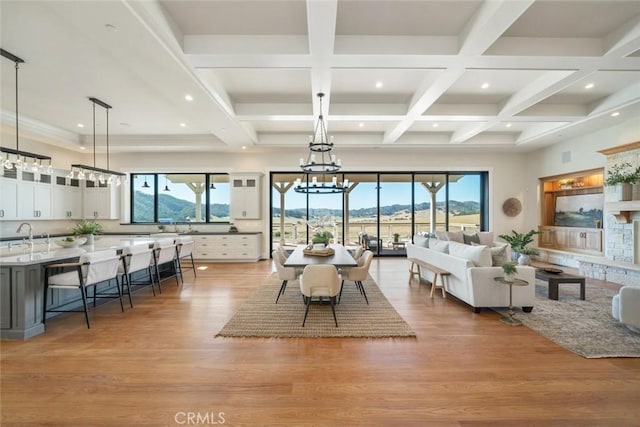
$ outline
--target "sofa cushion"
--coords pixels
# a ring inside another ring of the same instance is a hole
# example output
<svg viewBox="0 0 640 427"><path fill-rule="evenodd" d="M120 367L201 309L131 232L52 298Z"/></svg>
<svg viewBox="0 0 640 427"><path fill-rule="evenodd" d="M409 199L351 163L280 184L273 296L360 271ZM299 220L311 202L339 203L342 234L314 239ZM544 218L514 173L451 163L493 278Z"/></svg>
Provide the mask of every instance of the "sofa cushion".
<svg viewBox="0 0 640 427"><path fill-rule="evenodd" d="M448 235L446 231L435 231L435 235L437 239L445 241L448 241Z"/></svg>
<svg viewBox="0 0 640 427"><path fill-rule="evenodd" d="M489 248L491 253L492 262L492 266L501 266L509 261L507 255L507 244L503 244L501 245L497 245L493 247Z"/></svg>
<svg viewBox="0 0 640 427"><path fill-rule="evenodd" d="M486 232L481 232L477 233L479 237L480 243L481 245L485 245L489 247L495 246L494 245L494 233L490 231Z"/></svg>
<svg viewBox="0 0 640 427"><path fill-rule="evenodd" d="M427 248L429 247L429 238L421 235L417 234L413 236L413 240L415 245Z"/></svg>
<svg viewBox="0 0 640 427"><path fill-rule="evenodd" d="M492 262L491 251L485 245L470 245L460 244L456 242L449 242L449 254L472 261L476 267L492 267Z"/></svg>
<svg viewBox="0 0 640 427"><path fill-rule="evenodd" d="M453 242L464 243L463 232L461 231L456 232L450 231L448 232L447 233L447 240Z"/></svg>
<svg viewBox="0 0 640 427"><path fill-rule="evenodd" d="M480 241L479 235L477 233L471 234L469 234L463 233L463 236L464 244L471 245L472 243L481 244Z"/></svg>
<svg viewBox="0 0 640 427"><path fill-rule="evenodd" d="M436 240L432 239L429 243L429 248L435 251L443 253L448 253L449 242L441 240Z"/></svg>

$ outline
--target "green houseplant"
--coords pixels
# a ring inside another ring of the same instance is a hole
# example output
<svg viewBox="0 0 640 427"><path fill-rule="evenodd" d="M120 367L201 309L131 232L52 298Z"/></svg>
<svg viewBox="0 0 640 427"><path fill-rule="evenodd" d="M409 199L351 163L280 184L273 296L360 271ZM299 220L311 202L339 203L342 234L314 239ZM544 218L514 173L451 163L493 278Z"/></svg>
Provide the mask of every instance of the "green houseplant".
<svg viewBox="0 0 640 427"><path fill-rule="evenodd" d="M621 162L610 167L607 171L607 177L604 184L607 186L615 187L619 201L627 201L632 199L632 185L638 183L640 180L640 166L633 169L631 164L628 162Z"/></svg>
<svg viewBox="0 0 640 427"><path fill-rule="evenodd" d="M397 243L399 242L400 234L398 233L393 233L393 241Z"/></svg>
<svg viewBox="0 0 640 427"><path fill-rule="evenodd" d="M520 233L512 229L512 235L502 234L498 236L506 241L510 246L512 250L512 259L517 260L519 254L523 253L523 251L528 252L526 255L537 254L537 250L530 248L525 247L529 244L533 242L533 236L541 232L532 229L526 233Z"/></svg>
<svg viewBox="0 0 640 427"><path fill-rule="evenodd" d="M517 273L517 269L515 264L510 263L506 263L502 265L502 269L504 274L504 281L509 282L513 282L514 280L515 274Z"/></svg>
<svg viewBox="0 0 640 427"><path fill-rule="evenodd" d="M94 239L94 235L99 233L102 231L102 227L99 223L95 221L83 220L74 227L72 231L76 235L83 235L87 237L87 244L93 244Z"/></svg>
<svg viewBox="0 0 640 427"><path fill-rule="evenodd" d="M333 236L331 232L327 231L322 231L315 233L313 237L312 238L312 243L317 244L323 243L325 245L329 243L331 238L333 238Z"/></svg>

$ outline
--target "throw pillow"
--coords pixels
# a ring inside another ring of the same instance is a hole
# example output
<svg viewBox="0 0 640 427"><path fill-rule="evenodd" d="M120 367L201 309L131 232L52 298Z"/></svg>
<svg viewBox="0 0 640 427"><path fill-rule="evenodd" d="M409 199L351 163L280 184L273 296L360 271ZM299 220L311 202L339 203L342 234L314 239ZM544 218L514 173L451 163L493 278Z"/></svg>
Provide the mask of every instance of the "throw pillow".
<svg viewBox="0 0 640 427"><path fill-rule="evenodd" d="M498 245L490 248L492 261L492 266L501 266L509 261L507 258L507 243L502 245Z"/></svg>
<svg viewBox="0 0 640 427"><path fill-rule="evenodd" d="M445 241L449 240L448 239L447 232L445 231L436 231L435 234L437 239Z"/></svg>
<svg viewBox="0 0 640 427"><path fill-rule="evenodd" d="M470 245L474 243L479 244L481 244L479 236L477 233L471 234L469 234L463 233L463 236L464 244Z"/></svg>
<svg viewBox="0 0 640 427"><path fill-rule="evenodd" d="M449 254L472 261L475 266L480 267L491 267L491 252L485 245L473 245L457 244L451 243L449 246Z"/></svg>
<svg viewBox="0 0 640 427"><path fill-rule="evenodd" d="M492 232L481 232L477 233L479 238L480 244L490 247L494 246L494 233Z"/></svg>
<svg viewBox="0 0 640 427"><path fill-rule="evenodd" d="M447 232L447 237L449 241L452 241L460 243L464 243L463 233L462 231L454 232L451 231Z"/></svg>
<svg viewBox="0 0 640 427"><path fill-rule="evenodd" d="M448 253L449 242L440 240L437 240L433 241L433 240L429 242L429 245L430 249L437 251L437 252Z"/></svg>
<svg viewBox="0 0 640 427"><path fill-rule="evenodd" d="M427 248L429 247L429 238L419 235L417 235L417 234L413 236L413 240L415 245Z"/></svg>

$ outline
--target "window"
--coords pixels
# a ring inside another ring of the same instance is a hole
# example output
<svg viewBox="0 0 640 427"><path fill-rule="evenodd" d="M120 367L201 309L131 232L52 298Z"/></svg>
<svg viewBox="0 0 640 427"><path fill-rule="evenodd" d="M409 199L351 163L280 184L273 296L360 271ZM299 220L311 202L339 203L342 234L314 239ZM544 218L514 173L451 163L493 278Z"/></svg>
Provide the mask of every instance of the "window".
<svg viewBox="0 0 640 427"><path fill-rule="evenodd" d="M181 173L168 173L164 174L134 174L131 183L131 217L133 223L180 223L229 222L229 179L227 174Z"/></svg>
<svg viewBox="0 0 640 427"><path fill-rule="evenodd" d="M316 195L297 194L293 190L293 183L301 173L271 173L271 246L307 244L317 225L331 231L335 241L354 248L366 236L370 249L379 255L405 255L405 243L416 233L443 230L485 230L488 223L488 172L385 172L381 173L365 172L350 172L343 175L351 184L346 194Z"/></svg>

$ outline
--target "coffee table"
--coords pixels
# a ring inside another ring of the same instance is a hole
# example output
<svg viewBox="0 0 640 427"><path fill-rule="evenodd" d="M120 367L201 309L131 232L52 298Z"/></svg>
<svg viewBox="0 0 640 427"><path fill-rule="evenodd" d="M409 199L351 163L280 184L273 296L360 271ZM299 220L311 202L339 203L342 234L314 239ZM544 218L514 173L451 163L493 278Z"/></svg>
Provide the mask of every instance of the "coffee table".
<svg viewBox="0 0 640 427"><path fill-rule="evenodd" d="M548 272L542 269L536 269L535 276L538 279L546 281L548 284L549 289L548 294L548 299L558 300L559 294L559 284L580 284L580 299L584 301L586 297L585 286L585 277L562 272L563 273L556 273Z"/></svg>

